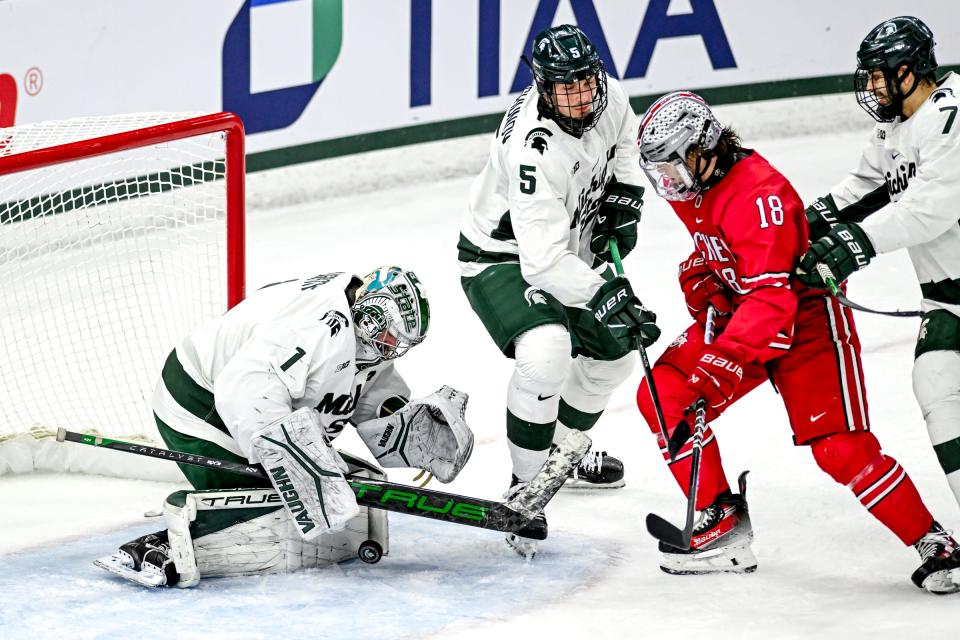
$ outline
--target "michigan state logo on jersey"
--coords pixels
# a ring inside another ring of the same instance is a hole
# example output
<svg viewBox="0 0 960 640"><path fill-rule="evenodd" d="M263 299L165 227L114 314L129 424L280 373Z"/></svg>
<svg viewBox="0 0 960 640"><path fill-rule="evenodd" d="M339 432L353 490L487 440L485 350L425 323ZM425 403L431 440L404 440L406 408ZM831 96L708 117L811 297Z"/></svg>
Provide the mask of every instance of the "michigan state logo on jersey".
<svg viewBox="0 0 960 640"><path fill-rule="evenodd" d="M554 134L551 131L543 127L537 127L530 131L525 138L524 142L524 146L536 150L542 155L548 148L548 138Z"/></svg>
<svg viewBox="0 0 960 640"><path fill-rule="evenodd" d="M531 286L525 290L524 295L525 299L529 307L535 304L547 304L547 300L545 294L538 288Z"/></svg>
<svg viewBox="0 0 960 640"><path fill-rule="evenodd" d="M327 324L330 328L331 337L337 335L342 328L349 326L349 322L345 315L335 310L330 310L321 318L321 322Z"/></svg>

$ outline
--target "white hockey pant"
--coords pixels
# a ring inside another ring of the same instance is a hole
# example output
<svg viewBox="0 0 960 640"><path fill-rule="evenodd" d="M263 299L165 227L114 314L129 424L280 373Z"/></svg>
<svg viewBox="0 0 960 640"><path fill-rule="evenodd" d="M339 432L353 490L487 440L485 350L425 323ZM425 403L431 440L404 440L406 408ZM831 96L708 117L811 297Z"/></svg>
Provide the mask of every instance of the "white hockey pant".
<svg viewBox="0 0 960 640"><path fill-rule="evenodd" d="M176 587L194 587L202 578L288 572L332 564L357 557L357 552L363 541L372 540L380 544L385 556L389 550L387 513L383 510L360 508L359 514L350 520L344 529L323 534L310 541L304 540L294 522L285 511L281 497L272 489L253 488L204 491L178 491L167 498L164 508L170 546L170 555L181 578ZM385 474L350 464L350 473L356 476L386 480Z"/></svg>
<svg viewBox="0 0 960 640"><path fill-rule="evenodd" d="M930 439L955 497L960 505L960 352L939 350L923 353L916 359L913 370L913 385L914 393L925 419Z"/></svg>

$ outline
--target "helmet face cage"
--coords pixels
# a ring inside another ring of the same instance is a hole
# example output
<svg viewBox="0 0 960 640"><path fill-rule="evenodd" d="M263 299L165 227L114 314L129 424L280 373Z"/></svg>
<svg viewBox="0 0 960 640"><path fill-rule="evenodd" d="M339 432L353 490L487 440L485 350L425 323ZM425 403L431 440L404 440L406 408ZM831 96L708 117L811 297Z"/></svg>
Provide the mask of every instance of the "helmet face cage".
<svg viewBox="0 0 960 640"><path fill-rule="evenodd" d="M394 267L382 267L364 278L353 307L353 314L358 338L363 348L373 360L372 364L397 358L405 354L411 348L424 340L429 323L429 304L422 290L419 280L413 272Z"/></svg>
<svg viewBox="0 0 960 640"><path fill-rule="evenodd" d="M642 118L638 143L640 150L640 164L659 196L672 201L682 201L695 198L702 188L700 178L692 173L687 164L688 155L695 150L709 152L716 147L722 132L722 127L704 100L693 92L675 92L661 97L647 111Z"/></svg>
<svg viewBox="0 0 960 640"><path fill-rule="evenodd" d="M556 122L560 128L578 138L596 125L607 104L608 79L599 55L587 37L578 29L570 25L563 25L542 31L534 40L531 66L538 91L542 99L542 104L548 116Z"/></svg>
<svg viewBox="0 0 960 640"><path fill-rule="evenodd" d="M934 39L931 30L920 19L910 16L901 16L884 22L873 28L862 41L857 53L858 66L854 76L854 89L858 104L878 122L889 122L901 115L903 102L920 84L916 81L906 93L902 89L902 84L908 73L913 73L917 78L935 72L938 66L934 53Z"/></svg>

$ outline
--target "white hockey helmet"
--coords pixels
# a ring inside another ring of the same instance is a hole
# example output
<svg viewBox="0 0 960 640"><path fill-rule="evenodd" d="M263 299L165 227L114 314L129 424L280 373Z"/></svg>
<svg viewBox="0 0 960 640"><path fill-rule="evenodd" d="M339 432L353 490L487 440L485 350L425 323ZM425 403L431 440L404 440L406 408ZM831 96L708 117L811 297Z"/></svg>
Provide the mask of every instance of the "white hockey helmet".
<svg viewBox="0 0 960 640"><path fill-rule="evenodd" d="M663 96L650 106L642 118L638 139L641 165L659 195L668 200L679 201L693 199L701 191L700 177L693 174L686 163L688 153L695 148L708 152L716 147L723 129L704 99L691 91L678 91Z"/></svg>
<svg viewBox="0 0 960 640"><path fill-rule="evenodd" d="M428 300L415 273L393 266L385 266L377 269L364 277L352 307L358 344L357 359L358 366L372 366L401 356L413 346L422 342L428 329L430 313Z"/></svg>

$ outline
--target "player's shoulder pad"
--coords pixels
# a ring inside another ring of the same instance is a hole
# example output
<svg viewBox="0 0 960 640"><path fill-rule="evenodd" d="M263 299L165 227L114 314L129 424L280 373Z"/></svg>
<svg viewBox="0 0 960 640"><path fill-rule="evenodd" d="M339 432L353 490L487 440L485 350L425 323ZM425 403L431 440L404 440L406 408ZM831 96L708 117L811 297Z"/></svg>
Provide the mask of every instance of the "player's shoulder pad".
<svg viewBox="0 0 960 640"><path fill-rule="evenodd" d="M527 129L527 124L531 119L528 114L532 110L536 115L536 101L538 97L534 85L531 84L522 91L505 114L496 132L496 136L501 145L508 146L514 141L516 132Z"/></svg>
<svg viewBox="0 0 960 640"><path fill-rule="evenodd" d="M354 276L348 273L337 272L310 276L300 280L300 294L294 297L276 316L276 320L289 326L321 328L320 335L329 334L329 338L339 342L345 336L352 339L352 314L344 291Z"/></svg>
<svg viewBox="0 0 960 640"><path fill-rule="evenodd" d="M942 138L942 134L950 132L951 129L960 128L960 122L953 124L957 118L957 112L960 108L960 83L957 76L951 73L931 94L924 106L913 115L911 119L916 119L916 130L922 131L922 137L933 137Z"/></svg>
<svg viewBox="0 0 960 640"><path fill-rule="evenodd" d="M524 138L523 146L537 152L541 155L545 155L550 147L550 139L555 135L549 126L537 126L529 129Z"/></svg>

